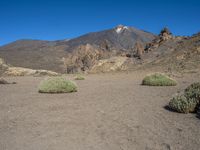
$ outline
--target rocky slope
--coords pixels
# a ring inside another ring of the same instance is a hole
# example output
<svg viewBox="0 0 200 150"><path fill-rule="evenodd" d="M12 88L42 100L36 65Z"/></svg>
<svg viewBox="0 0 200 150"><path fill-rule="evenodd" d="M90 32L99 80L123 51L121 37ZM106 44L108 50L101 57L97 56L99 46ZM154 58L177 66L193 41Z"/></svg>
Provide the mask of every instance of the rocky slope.
<svg viewBox="0 0 200 150"><path fill-rule="evenodd" d="M152 46L147 45L145 52L143 56L144 61L143 59L144 66L143 64L142 68L159 68L167 72L191 72L199 70L200 66L200 35L199 33L189 37L177 37L173 36L170 34L167 39L160 42L157 42L161 39L158 39L149 44Z"/></svg>
<svg viewBox="0 0 200 150"><path fill-rule="evenodd" d="M162 66L166 66L167 70L170 71L174 71L185 72L199 70L200 66L200 34L197 34L191 37L183 38L183 39L178 41L172 49L172 52L166 55L164 56L166 57L162 57L153 62L153 64L156 64L162 67Z"/></svg>

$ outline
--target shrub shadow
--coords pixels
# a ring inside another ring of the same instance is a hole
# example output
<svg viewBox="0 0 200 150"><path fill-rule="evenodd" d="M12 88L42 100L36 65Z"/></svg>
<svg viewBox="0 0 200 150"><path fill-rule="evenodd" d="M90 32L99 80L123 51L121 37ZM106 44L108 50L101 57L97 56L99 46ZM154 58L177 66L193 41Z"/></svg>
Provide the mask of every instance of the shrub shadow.
<svg viewBox="0 0 200 150"><path fill-rule="evenodd" d="M200 119L200 111L198 111L196 115L196 118Z"/></svg>
<svg viewBox="0 0 200 150"><path fill-rule="evenodd" d="M167 105L163 107L165 108L163 109L165 109L172 112L176 112L176 113L178 112L172 109Z"/></svg>

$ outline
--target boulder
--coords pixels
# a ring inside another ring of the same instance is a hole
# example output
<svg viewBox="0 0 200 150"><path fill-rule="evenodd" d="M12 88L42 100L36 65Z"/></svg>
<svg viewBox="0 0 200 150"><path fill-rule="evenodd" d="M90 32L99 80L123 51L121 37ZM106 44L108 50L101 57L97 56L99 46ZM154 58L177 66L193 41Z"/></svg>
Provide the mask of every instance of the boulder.
<svg viewBox="0 0 200 150"><path fill-rule="evenodd" d="M16 84L16 82L11 82L11 83L2 78L0 78L0 84Z"/></svg>

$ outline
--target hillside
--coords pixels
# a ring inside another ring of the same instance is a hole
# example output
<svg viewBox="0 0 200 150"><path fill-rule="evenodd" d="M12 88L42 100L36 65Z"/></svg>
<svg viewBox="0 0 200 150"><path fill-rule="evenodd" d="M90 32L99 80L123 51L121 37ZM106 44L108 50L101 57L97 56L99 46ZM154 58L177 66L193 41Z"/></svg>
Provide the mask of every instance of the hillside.
<svg viewBox="0 0 200 150"><path fill-rule="evenodd" d="M159 46L151 52L146 54L144 56L147 62L146 62L144 66L141 67L146 68L159 68L165 71L170 72L189 72L198 71L200 66L200 35L199 33L189 37L175 37L166 41ZM151 60L147 59L151 57Z"/></svg>
<svg viewBox="0 0 200 150"><path fill-rule="evenodd" d="M63 72L64 70L62 59L62 57L65 57L65 52L63 47L58 45L57 47L56 42L43 41L37 40L20 40L10 44L0 47L0 57L2 58L8 63L14 66L35 69L42 69L51 70L59 72Z"/></svg>

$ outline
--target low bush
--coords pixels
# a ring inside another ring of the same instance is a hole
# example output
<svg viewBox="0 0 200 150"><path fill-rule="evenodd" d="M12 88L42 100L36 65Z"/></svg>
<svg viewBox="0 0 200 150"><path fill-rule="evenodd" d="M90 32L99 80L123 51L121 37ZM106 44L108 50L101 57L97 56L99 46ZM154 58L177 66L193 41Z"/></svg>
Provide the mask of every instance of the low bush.
<svg viewBox="0 0 200 150"><path fill-rule="evenodd" d="M185 113L194 112L198 111L197 110L200 106L200 83L198 82L196 83L194 83L189 86L184 90L184 94L183 95L172 98L169 103L169 107L178 112Z"/></svg>
<svg viewBox="0 0 200 150"><path fill-rule="evenodd" d="M60 77L50 77L52 78L48 78L41 82L39 86L39 92L42 93L65 93L76 92L77 90L77 88L76 84L69 80L64 79L66 78Z"/></svg>
<svg viewBox="0 0 200 150"><path fill-rule="evenodd" d="M85 78L81 75L80 74L76 75L77 76L73 79L78 80L85 80Z"/></svg>
<svg viewBox="0 0 200 150"><path fill-rule="evenodd" d="M183 113L195 112L197 104L195 99L187 99L184 95L180 95L180 96L173 97L170 101L169 103L169 107L174 110L178 112Z"/></svg>
<svg viewBox="0 0 200 150"><path fill-rule="evenodd" d="M142 85L155 86L173 86L177 85L176 81L172 79L167 76L162 74L157 73L155 74L149 75L144 78L142 82Z"/></svg>

